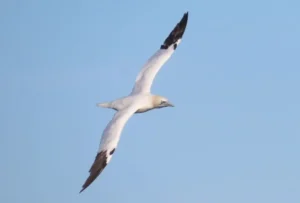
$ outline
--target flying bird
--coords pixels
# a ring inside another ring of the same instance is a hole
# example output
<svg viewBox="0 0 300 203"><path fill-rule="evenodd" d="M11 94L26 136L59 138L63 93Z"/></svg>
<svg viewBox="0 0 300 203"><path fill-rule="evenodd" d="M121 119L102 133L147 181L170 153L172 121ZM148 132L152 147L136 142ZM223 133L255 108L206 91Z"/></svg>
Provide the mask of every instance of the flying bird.
<svg viewBox="0 0 300 203"><path fill-rule="evenodd" d="M136 79L134 86L131 92L128 96L120 98L110 102L98 103L97 106L112 109L117 111L104 130L102 136L98 152L92 165L89 171L89 175L82 187L80 193L86 189L100 174L110 161L115 151L119 141L121 133L126 123L133 114L146 112L150 110L168 107L173 107L173 104L166 98L162 96L151 94L151 87L154 79L159 70L175 51L183 36L188 20L188 12L186 12L180 21L171 32L164 42L156 52L146 63L142 68Z"/></svg>

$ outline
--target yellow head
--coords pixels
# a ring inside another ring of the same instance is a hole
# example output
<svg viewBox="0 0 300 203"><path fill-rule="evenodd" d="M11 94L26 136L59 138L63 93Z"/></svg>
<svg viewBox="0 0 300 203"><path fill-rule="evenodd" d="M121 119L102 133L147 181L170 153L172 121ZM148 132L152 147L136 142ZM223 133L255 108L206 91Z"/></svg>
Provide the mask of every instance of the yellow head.
<svg viewBox="0 0 300 203"><path fill-rule="evenodd" d="M153 108L159 108L170 107L174 107L174 105L168 101L168 99L164 97L158 95L154 95L153 94L152 99Z"/></svg>

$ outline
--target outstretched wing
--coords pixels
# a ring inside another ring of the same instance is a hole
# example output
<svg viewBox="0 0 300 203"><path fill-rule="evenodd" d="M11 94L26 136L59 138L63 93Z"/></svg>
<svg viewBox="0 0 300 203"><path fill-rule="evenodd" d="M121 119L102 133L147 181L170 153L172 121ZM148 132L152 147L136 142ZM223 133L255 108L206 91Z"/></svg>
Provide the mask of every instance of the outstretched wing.
<svg viewBox="0 0 300 203"><path fill-rule="evenodd" d="M151 57L143 67L136 79L136 81L132 91L131 94L146 93L150 92L151 86L155 77L157 73L163 65L171 56L174 52L180 42L185 30L187 24L188 18L188 12L183 15L183 16L181 20L176 26L165 40L163 45L161 45L160 49Z"/></svg>
<svg viewBox="0 0 300 203"><path fill-rule="evenodd" d="M119 141L121 133L126 123L129 119L135 112L138 109L133 106L120 111L119 111L114 115L113 119L109 122L104 131L101 140L98 152L92 165L89 171L90 174L83 185L81 190L80 193L86 189L99 175L110 161Z"/></svg>

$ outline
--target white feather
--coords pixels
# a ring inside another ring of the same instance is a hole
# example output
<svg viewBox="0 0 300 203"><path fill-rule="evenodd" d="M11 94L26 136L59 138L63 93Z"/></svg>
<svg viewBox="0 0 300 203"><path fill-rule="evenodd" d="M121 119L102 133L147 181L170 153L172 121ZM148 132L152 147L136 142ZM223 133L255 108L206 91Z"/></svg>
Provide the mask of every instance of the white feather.
<svg viewBox="0 0 300 203"><path fill-rule="evenodd" d="M144 93L150 93L152 84L156 75L161 68L168 60L174 52L175 51L172 45L167 49L159 49L146 63L142 68L136 79L136 80L135 84L131 93L131 95L135 94ZM180 41L178 39L177 45Z"/></svg>
<svg viewBox="0 0 300 203"><path fill-rule="evenodd" d="M116 112L112 119L108 124L103 132L99 148L98 153L102 151L107 151L107 163L109 162L112 156L110 153L113 150L117 147L120 137L122 131L126 123L129 119L136 111L138 107L135 105L133 105L117 112Z"/></svg>

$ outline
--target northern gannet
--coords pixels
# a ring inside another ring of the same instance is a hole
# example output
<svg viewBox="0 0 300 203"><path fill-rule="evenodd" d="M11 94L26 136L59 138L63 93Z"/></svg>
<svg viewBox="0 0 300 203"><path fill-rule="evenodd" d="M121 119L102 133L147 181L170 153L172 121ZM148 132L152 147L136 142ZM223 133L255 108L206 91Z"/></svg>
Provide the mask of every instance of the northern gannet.
<svg viewBox="0 0 300 203"><path fill-rule="evenodd" d="M188 12L186 12L179 23L175 27L160 47L160 48L146 63L138 75L131 93L127 96L110 102L102 103L98 103L97 106L107 108L113 109L117 111L110 122L108 124L103 132L98 152L92 165L89 171L89 175L82 187L80 193L86 189L99 175L110 161L114 152L115 152L120 136L125 124L133 114L146 112L150 110L173 106L168 100L167 98L157 95L151 94L151 86L157 73L163 65L171 56L178 46L185 31L188 19Z"/></svg>

